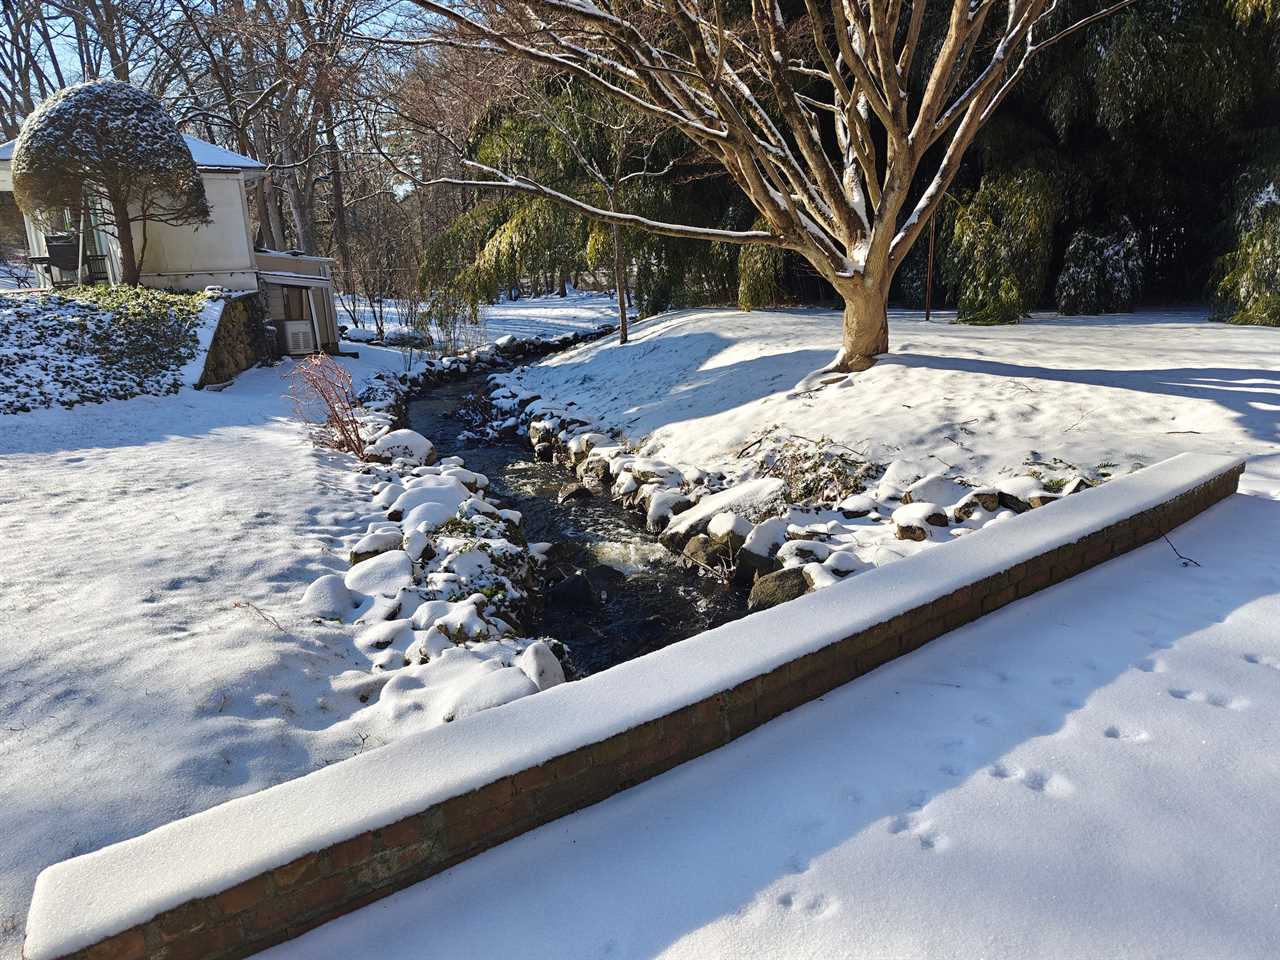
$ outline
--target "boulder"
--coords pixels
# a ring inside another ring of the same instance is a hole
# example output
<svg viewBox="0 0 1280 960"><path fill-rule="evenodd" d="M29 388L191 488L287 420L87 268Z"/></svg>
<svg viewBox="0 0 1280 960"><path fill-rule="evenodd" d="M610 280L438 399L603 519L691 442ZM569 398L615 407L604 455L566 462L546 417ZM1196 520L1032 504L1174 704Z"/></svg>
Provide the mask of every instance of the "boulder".
<svg viewBox="0 0 1280 960"><path fill-rule="evenodd" d="M593 606L596 602L596 592L588 578L579 571L547 587L545 594L545 601L547 605L562 609L575 609Z"/></svg>
<svg viewBox="0 0 1280 960"><path fill-rule="evenodd" d="M781 569L781 565L774 557L757 553L745 548L738 552L733 577L735 585L745 587L751 585L759 578L777 571Z"/></svg>
<svg viewBox="0 0 1280 960"><path fill-rule="evenodd" d="M699 534L690 539L683 549L681 556L681 565L693 570L714 570L718 569L724 556L710 537L705 534Z"/></svg>
<svg viewBox="0 0 1280 960"><path fill-rule="evenodd" d="M390 462L397 459L407 461L417 465L429 465L436 461L436 453L430 440L415 431L407 429L401 429L388 432L364 450L365 457L380 462Z"/></svg>
<svg viewBox="0 0 1280 960"><path fill-rule="evenodd" d="M747 536L752 532L753 526L751 522L730 511L722 511L711 518L708 524L707 533L716 545L731 555L740 550L745 543Z"/></svg>
<svg viewBox="0 0 1280 960"><path fill-rule="evenodd" d="M403 534L398 526L371 532L362 537L352 548L349 553L349 565L354 566L381 553L401 548L403 539Z"/></svg>
<svg viewBox="0 0 1280 960"><path fill-rule="evenodd" d="M950 524L944 509L935 504L926 502L919 502L899 507L893 511L892 520L896 527L896 537L900 540L924 541L930 538L927 526L946 527Z"/></svg>
<svg viewBox="0 0 1280 960"><path fill-rule="evenodd" d="M539 461L546 462L551 462L554 457L554 446L549 442L542 441L535 444L534 449L535 458Z"/></svg>
<svg viewBox="0 0 1280 960"><path fill-rule="evenodd" d="M591 498L593 494L586 486L581 483L571 483L563 485L558 493L557 498L558 503L564 504L574 500L581 500Z"/></svg>
<svg viewBox="0 0 1280 960"><path fill-rule="evenodd" d="M547 644L539 639L528 647L518 657L515 664L535 685L541 691L565 682L565 676L561 663Z"/></svg>
<svg viewBox="0 0 1280 960"><path fill-rule="evenodd" d="M1061 492L1061 496L1069 496L1090 488L1095 485L1084 477L1076 476L1064 485Z"/></svg>
<svg viewBox="0 0 1280 960"><path fill-rule="evenodd" d="M383 552L352 567L346 574L344 579L346 588L353 592L374 596L394 597L400 588L413 583L413 566L409 555L402 549Z"/></svg>
<svg viewBox="0 0 1280 960"><path fill-rule="evenodd" d="M748 600L748 611L753 612L763 610L800 597L808 591L809 587L802 568L789 568L765 575L756 580L751 590Z"/></svg>
<svg viewBox="0 0 1280 960"><path fill-rule="evenodd" d="M660 542L674 553L682 550L685 543L695 535L704 532L713 516L725 510L746 516L761 516L776 511L782 506L785 494L785 483L779 478L759 478L736 484L718 493L705 496L693 507L676 516L661 534Z"/></svg>
<svg viewBox="0 0 1280 960"><path fill-rule="evenodd" d="M308 586L302 599L302 607L305 614L324 619L343 619L350 614L355 605L341 575L329 574L320 577Z"/></svg>

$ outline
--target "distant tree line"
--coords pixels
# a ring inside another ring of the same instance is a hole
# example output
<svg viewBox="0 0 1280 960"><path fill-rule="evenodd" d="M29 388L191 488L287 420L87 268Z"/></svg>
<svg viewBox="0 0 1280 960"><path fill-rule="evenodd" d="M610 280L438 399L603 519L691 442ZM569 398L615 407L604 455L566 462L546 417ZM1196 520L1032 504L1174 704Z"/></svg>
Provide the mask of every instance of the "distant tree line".
<svg viewBox="0 0 1280 960"><path fill-rule="evenodd" d="M741 184L667 118L629 105L571 70L504 54L418 5L346 0L15 0L0 11L0 135L11 137L43 98L85 77L112 76L157 94L184 130L260 160L271 168L250 201L259 245L335 256L342 289L371 301L422 296L423 311L456 318L495 298L563 292L573 285L615 290L624 316L682 305L740 302L744 307L837 301L842 293L795 245L742 242L779 233ZM1039 307L1082 313L1130 309L1134 304L1213 299L1220 317L1280 325L1280 13L1270 0L1142 0L1040 51L975 135L891 276L892 301L922 306L933 233L933 306L952 306L969 322L1009 323ZM912 2L877 3L849 9L903 12L890 43L902 51L915 29L915 65L904 74L904 96L916 103L947 40L950 3ZM596 207L691 228L679 237L581 216L545 193L495 192L460 184L492 177L513 174ZM778 6L786 34L773 39L798 65L817 61L811 2L786 0ZM712 45L718 28L751 47L758 2L699 4ZM817 69L794 98L816 117L841 96ZM496 31L526 29L504 4L485 1L466 7ZM818 145L836 155L849 129L814 121ZM1072 23L1106 5L1061 0L1055 23ZM874 132L864 145L884 170L885 134ZM902 188L907 207L921 200L924 174ZM854 95L845 125L875 113ZM597 8L628 16L644 6L615 0ZM976 43L961 66L971 70L992 52ZM766 104L759 122L784 124L777 108ZM742 53L743 75L752 78L755 52Z"/></svg>

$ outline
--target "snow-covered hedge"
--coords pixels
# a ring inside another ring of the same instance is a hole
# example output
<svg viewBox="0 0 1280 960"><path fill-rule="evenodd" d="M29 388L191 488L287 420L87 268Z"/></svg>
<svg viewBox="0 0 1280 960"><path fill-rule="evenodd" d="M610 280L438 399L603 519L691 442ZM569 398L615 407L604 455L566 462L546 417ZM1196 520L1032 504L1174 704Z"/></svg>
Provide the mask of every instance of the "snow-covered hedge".
<svg viewBox="0 0 1280 960"><path fill-rule="evenodd" d="M1121 233L1101 235L1084 230L1077 232L1068 245L1064 265L1057 282L1055 293L1058 310L1065 315L1129 312L1142 291L1144 262L1137 232L1130 226Z"/></svg>
<svg viewBox="0 0 1280 960"><path fill-rule="evenodd" d="M52 293L0 295L0 414L22 413L38 408L127 398L143 394L175 393L183 384L183 366L194 358L199 346L195 328L205 300L203 294L176 294L139 287L89 286Z"/></svg>

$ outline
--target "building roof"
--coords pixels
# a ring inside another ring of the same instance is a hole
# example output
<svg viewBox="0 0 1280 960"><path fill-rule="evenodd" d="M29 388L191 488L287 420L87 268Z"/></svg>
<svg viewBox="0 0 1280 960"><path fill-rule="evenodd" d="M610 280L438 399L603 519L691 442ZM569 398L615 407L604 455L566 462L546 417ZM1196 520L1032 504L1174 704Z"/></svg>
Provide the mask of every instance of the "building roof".
<svg viewBox="0 0 1280 960"><path fill-rule="evenodd" d="M265 170L265 165L258 161L222 148L201 139L184 134L183 137L191 151L196 166L204 168L225 168L245 170ZM11 161L16 139L0 144L0 162Z"/></svg>

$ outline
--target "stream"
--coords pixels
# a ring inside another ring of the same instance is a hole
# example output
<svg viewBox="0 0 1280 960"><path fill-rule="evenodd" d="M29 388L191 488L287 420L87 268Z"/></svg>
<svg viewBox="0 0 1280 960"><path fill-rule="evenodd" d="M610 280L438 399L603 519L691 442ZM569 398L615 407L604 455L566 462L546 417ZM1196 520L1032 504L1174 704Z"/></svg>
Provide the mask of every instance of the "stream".
<svg viewBox="0 0 1280 960"><path fill-rule="evenodd" d="M491 498L522 513L527 541L555 543L547 558L543 611L529 633L554 637L569 647L575 669L583 677L745 615L745 594L683 568L645 527L641 518L605 497L591 497L558 503L558 491L578 478L561 464L537 461L524 438L488 440L467 434L482 428L487 411L485 374L475 374L460 380L434 385L426 396L409 402L408 425L432 440L441 456L460 456L468 468L488 476Z"/></svg>

